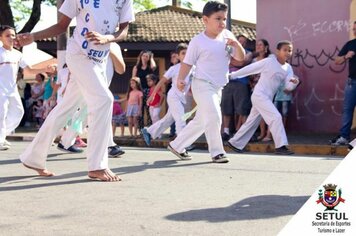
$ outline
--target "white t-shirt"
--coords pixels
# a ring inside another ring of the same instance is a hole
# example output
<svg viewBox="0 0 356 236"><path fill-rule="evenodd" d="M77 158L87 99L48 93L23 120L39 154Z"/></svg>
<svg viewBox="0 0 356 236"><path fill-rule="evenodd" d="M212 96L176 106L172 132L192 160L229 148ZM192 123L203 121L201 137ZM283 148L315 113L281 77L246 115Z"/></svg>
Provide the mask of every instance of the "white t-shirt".
<svg viewBox="0 0 356 236"><path fill-rule="evenodd" d="M24 59L22 53L15 49L9 50L4 49L6 48L0 47L0 95L4 95L9 96L13 95L18 92L17 88L17 84L16 83L19 66L22 68L26 68L28 65Z"/></svg>
<svg viewBox="0 0 356 236"><path fill-rule="evenodd" d="M86 40L85 35L88 32L94 31L104 35L113 34L120 23L130 22L134 20L134 15L133 11L132 0L65 0L59 11L70 18L76 17L77 25L72 36L68 41L67 52L73 54L81 53L87 55L92 60L98 63L103 63L108 55L110 44L100 45L96 45Z"/></svg>
<svg viewBox="0 0 356 236"><path fill-rule="evenodd" d="M224 87L228 81L228 76L230 59L233 52L227 49L230 48L226 46L227 38L231 38L235 39L234 35L228 30L224 30L216 39L212 39L207 36L204 32L202 32L196 36L190 41L184 61L187 64L196 66L195 74L194 76L199 79L206 80L211 83L218 87Z"/></svg>
<svg viewBox="0 0 356 236"><path fill-rule="evenodd" d="M61 100L63 97L63 92L65 89L68 83L69 77L69 70L66 66L66 68L63 68L58 71L57 79L56 84L60 85L60 86L57 91L57 102Z"/></svg>
<svg viewBox="0 0 356 236"><path fill-rule="evenodd" d="M285 82L290 80L294 75L292 67L288 63L280 64L275 56L271 56L246 66L235 72L231 72L231 78L239 78L254 74L261 74L259 80L254 89L252 96L257 96L267 98L272 100L278 89L281 84L285 84Z"/></svg>
<svg viewBox="0 0 356 236"><path fill-rule="evenodd" d="M186 93L189 89L191 84L192 72L194 71L195 67L193 67L185 79L186 86L185 87L183 91L180 91L177 87L177 80L180 68L181 68L181 63L179 63L177 64L172 66L165 72L164 77L168 79L172 79L172 86L168 94L168 96L173 96L178 99L184 104L186 103L186 101L185 97Z"/></svg>

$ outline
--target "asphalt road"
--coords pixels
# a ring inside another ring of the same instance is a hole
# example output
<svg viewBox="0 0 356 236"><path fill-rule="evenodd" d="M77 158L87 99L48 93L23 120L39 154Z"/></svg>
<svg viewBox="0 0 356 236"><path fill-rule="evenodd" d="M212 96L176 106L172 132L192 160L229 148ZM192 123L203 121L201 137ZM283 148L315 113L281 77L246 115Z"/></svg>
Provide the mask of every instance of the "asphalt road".
<svg viewBox="0 0 356 236"><path fill-rule="evenodd" d="M193 161L179 161L165 149L154 149L125 147L126 153L121 159L110 159L110 167L123 178L123 182L105 183L88 180L85 154L66 154L53 147L48 159L48 168L58 175L50 178L36 177L32 171L22 167L17 157L29 143L25 142L14 142L10 150L0 152L0 235L157 235L276 235L335 167L341 162L341 158L302 156L281 156L253 154L229 154L230 164L213 164L207 151L192 151Z"/></svg>

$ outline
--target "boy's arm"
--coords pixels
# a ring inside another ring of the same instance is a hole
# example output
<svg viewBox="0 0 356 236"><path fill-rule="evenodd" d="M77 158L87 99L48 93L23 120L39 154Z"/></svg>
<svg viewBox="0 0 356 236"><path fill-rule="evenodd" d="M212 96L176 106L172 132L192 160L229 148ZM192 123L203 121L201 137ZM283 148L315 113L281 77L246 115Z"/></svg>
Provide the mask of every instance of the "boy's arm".
<svg viewBox="0 0 356 236"><path fill-rule="evenodd" d="M24 69L25 72L26 70L26 73L36 74L41 73L47 73L45 72L53 73L55 71L54 67L49 65L49 66L37 69L33 68L31 67L33 66L26 66Z"/></svg>
<svg viewBox="0 0 356 236"><path fill-rule="evenodd" d="M120 46L116 43L111 43L110 48L110 58L111 58L113 63L114 69L118 74L122 74L125 72L126 68L126 66L122 56L121 50Z"/></svg>
<svg viewBox="0 0 356 236"><path fill-rule="evenodd" d="M268 59L264 59L262 60L261 60L246 66L242 68L237 71L230 73L230 79L236 79L250 75L257 74L261 73L265 67Z"/></svg>
<svg viewBox="0 0 356 236"><path fill-rule="evenodd" d="M245 51L241 44L235 39L231 38L227 38L227 40L226 44L231 46L234 47L234 54L232 55L234 59L236 59L238 61L243 61L245 58Z"/></svg>
<svg viewBox="0 0 356 236"><path fill-rule="evenodd" d="M50 27L40 31L33 33L26 33L17 35L17 43L15 44L20 44L17 46L24 46L29 44L35 41L43 39L48 38L54 37L63 33L66 31L71 21L71 18L63 14L61 14L59 21L55 24Z"/></svg>
<svg viewBox="0 0 356 236"><path fill-rule="evenodd" d="M181 62L181 66L179 72L177 80L177 86L180 91L183 91L186 84L185 81L185 79L188 75L192 67L192 65L187 64L183 62Z"/></svg>
<svg viewBox="0 0 356 236"><path fill-rule="evenodd" d="M237 67L242 67L247 65L251 63L252 61L252 54L253 53L249 52L245 54L244 60L240 61L237 61L234 57L231 59L230 64Z"/></svg>

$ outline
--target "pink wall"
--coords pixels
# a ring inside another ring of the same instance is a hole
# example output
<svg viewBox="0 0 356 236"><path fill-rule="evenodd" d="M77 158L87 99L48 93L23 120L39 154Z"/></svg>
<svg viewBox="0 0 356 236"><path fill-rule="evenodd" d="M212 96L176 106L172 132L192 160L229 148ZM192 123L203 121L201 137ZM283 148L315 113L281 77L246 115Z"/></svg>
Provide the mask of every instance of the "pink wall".
<svg viewBox="0 0 356 236"><path fill-rule="evenodd" d="M257 0L257 39L264 38L268 40L273 51L278 41L286 39L292 41L294 45L294 55L290 62L293 66L294 71L300 78L302 83L294 94L294 98L288 123L288 128L290 131L311 132L320 132L324 133L337 132L339 129L341 119L343 95L343 90L347 76L347 69L346 65L336 66L333 61L341 47L349 40L350 20L350 6L351 0L345 0L341 1L337 0L267 0Z"/></svg>

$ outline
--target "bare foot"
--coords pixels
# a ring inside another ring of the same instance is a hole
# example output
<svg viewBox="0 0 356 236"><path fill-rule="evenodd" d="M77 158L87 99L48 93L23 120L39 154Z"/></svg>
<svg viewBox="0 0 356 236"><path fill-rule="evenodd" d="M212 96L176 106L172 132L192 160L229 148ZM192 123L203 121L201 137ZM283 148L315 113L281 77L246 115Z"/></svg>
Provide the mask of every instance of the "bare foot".
<svg viewBox="0 0 356 236"><path fill-rule="evenodd" d="M49 171L46 169L41 169L29 166L23 163L22 163L25 167L36 171L37 172L39 176L50 177L55 175L54 173Z"/></svg>
<svg viewBox="0 0 356 236"><path fill-rule="evenodd" d="M94 180L104 181L108 182L112 182L121 181L121 178L117 175L113 173L110 169L103 169L105 170L101 170L89 171L88 173L88 177Z"/></svg>

